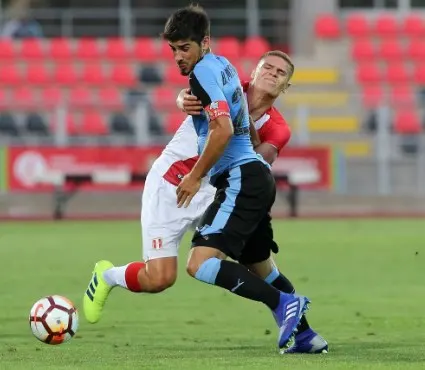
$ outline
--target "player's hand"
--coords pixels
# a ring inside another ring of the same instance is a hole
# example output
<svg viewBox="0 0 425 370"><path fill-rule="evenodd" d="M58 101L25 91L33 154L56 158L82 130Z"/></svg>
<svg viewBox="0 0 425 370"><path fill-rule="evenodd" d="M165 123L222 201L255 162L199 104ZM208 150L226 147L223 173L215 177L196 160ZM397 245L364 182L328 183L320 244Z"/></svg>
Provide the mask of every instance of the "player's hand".
<svg viewBox="0 0 425 370"><path fill-rule="evenodd" d="M189 115L199 115L203 108L201 103L196 96L191 95L190 93L190 89L186 88L188 89L183 89L179 94L176 101L178 108L184 112Z"/></svg>
<svg viewBox="0 0 425 370"><path fill-rule="evenodd" d="M196 194L199 190L201 185L201 179L195 177L190 173L184 176L182 180L178 186L176 191L177 197L177 205L180 209L183 205L186 209L188 207L192 199Z"/></svg>

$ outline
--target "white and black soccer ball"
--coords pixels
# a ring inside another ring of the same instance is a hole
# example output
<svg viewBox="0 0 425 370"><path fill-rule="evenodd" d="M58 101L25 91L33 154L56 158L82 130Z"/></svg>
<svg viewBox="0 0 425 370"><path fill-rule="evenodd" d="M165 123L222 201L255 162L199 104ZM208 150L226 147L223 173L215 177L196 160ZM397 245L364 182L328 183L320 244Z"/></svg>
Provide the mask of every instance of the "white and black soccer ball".
<svg viewBox="0 0 425 370"><path fill-rule="evenodd" d="M47 344L55 345L69 341L75 334L78 328L79 319L77 310L72 302L68 299L59 295L53 295L42 298L35 303L31 309L29 317L29 321L32 332L37 339Z"/></svg>

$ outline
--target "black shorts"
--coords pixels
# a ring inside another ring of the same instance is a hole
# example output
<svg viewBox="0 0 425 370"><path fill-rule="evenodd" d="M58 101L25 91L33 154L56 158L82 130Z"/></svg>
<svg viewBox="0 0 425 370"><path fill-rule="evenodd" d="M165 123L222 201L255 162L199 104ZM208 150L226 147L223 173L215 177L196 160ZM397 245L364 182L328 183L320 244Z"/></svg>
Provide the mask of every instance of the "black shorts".
<svg viewBox="0 0 425 370"><path fill-rule="evenodd" d="M244 257L244 251L247 246L252 246L248 242L263 220L267 218L275 199L276 189L274 178L269 169L261 161L254 161L234 168L221 174L215 179L214 184L217 190L213 203L209 206L200 220L192 240L192 247L205 246L217 249L233 259L238 261ZM258 251L258 258L270 254L270 247L260 243L256 247ZM246 260L256 259L253 251L247 250ZM263 248L268 251L259 250ZM254 262L261 262L262 259Z"/></svg>

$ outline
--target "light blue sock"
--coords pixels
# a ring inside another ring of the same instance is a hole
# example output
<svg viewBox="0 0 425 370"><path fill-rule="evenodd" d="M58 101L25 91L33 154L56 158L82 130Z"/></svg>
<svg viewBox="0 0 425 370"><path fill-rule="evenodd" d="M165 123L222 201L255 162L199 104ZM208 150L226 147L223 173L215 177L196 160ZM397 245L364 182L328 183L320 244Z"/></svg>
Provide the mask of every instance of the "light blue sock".
<svg viewBox="0 0 425 370"><path fill-rule="evenodd" d="M264 279L268 284L272 284L277 277L279 277L280 273L278 269L277 268L273 268L270 274Z"/></svg>
<svg viewBox="0 0 425 370"><path fill-rule="evenodd" d="M215 283L216 278L221 266L221 260L217 258L213 257L214 258L210 258L202 263L195 275L195 278L206 283L214 285Z"/></svg>

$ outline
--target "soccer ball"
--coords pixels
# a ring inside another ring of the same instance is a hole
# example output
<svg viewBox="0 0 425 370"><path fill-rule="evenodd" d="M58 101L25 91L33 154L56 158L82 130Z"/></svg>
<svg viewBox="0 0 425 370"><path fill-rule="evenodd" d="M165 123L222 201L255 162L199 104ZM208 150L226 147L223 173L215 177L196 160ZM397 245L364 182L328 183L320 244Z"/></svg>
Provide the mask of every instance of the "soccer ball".
<svg viewBox="0 0 425 370"><path fill-rule="evenodd" d="M35 303L31 309L29 317L29 321L32 332L36 338L45 343L53 345L60 344L70 340L75 334L78 328L79 319L77 310L71 301L62 296L57 295L53 295L42 298Z"/></svg>

